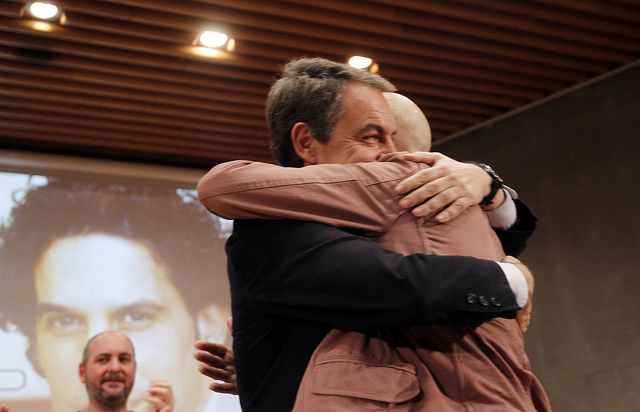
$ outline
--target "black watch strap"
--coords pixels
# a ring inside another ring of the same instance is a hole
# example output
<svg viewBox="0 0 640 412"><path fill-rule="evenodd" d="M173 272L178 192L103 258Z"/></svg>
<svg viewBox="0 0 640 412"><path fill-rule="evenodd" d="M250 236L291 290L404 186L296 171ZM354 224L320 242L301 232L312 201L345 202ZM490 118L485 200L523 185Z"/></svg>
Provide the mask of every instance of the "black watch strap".
<svg viewBox="0 0 640 412"><path fill-rule="evenodd" d="M490 175L492 179L490 192L480 203L480 205L489 205L493 203L493 200L496 195L498 191L503 185L503 180L497 174L489 165L482 163L477 164Z"/></svg>

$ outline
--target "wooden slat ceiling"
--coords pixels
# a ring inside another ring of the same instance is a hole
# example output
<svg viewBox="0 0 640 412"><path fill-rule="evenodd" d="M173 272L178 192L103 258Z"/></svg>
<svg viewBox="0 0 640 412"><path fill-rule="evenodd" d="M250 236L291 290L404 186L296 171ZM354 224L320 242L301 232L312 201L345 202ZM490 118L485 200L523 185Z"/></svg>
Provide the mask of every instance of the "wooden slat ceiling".
<svg viewBox="0 0 640 412"><path fill-rule="evenodd" d="M271 161L263 110L267 89L284 62L299 56L319 56L343 62L354 53L372 56L380 66L380 73L420 105L430 120L435 141L640 59L640 0L173 0L61 0L68 21L50 31L35 30L31 21L19 17L24 1L0 0L0 145L5 148L41 151L200 168L236 158ZM200 30L213 26L227 30L236 41L236 51L208 58L194 54L191 45Z"/></svg>

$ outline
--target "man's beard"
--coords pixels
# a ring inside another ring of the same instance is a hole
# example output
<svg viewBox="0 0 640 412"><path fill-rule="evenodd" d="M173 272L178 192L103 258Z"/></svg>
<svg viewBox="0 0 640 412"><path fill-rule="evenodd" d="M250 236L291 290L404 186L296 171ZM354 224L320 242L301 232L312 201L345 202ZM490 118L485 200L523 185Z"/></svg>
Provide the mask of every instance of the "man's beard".
<svg viewBox="0 0 640 412"><path fill-rule="evenodd" d="M86 387L90 397L95 401L101 405L111 409L119 407L126 404L129 395L132 389L133 383L131 385L127 385L124 375L117 373L112 373L104 376L97 387L87 384ZM103 388L103 384L109 381L118 381L123 383L124 387L119 393L114 395Z"/></svg>

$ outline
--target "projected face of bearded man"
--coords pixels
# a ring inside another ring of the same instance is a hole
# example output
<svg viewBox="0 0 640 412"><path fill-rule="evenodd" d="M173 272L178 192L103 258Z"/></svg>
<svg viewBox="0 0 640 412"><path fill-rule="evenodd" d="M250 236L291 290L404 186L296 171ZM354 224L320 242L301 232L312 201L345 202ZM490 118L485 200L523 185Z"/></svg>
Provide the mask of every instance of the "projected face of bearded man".
<svg viewBox="0 0 640 412"><path fill-rule="evenodd" d="M36 327L38 358L46 376L56 377L49 380L54 411L80 410L86 403L86 395L79 391L68 390L75 371L69 365L75 364L86 340L101 331L117 329L126 332L138 350L138 381L129 401L130 408L137 410L145 397L150 381L160 377L172 383L176 402L176 411L198 411L205 399L198 399L197 393L207 395L206 383L197 372L197 366L192 356L193 343L200 336L182 297L169 278L166 267L155 257L146 245L123 238L102 234L92 234L61 239L53 243L36 266L35 281L38 304ZM224 313L213 313L220 325L224 324ZM199 393L195 388L204 388Z"/></svg>

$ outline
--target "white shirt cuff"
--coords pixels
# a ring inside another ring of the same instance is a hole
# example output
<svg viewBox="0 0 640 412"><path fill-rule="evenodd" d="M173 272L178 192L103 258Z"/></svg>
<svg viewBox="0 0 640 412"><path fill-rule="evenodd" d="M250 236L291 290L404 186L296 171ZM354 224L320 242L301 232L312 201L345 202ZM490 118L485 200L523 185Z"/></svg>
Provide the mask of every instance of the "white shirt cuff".
<svg viewBox="0 0 640 412"><path fill-rule="evenodd" d="M498 207L494 209L485 212L489 220L491 227L501 229L508 229L516 223L517 217L517 210L513 199L518 197L514 190L503 185L503 190L505 194L504 202Z"/></svg>
<svg viewBox="0 0 640 412"><path fill-rule="evenodd" d="M528 286L524 274L513 264L501 262L497 262L503 271L511 289L515 296L516 302L520 308L523 308L526 304L528 300Z"/></svg>

